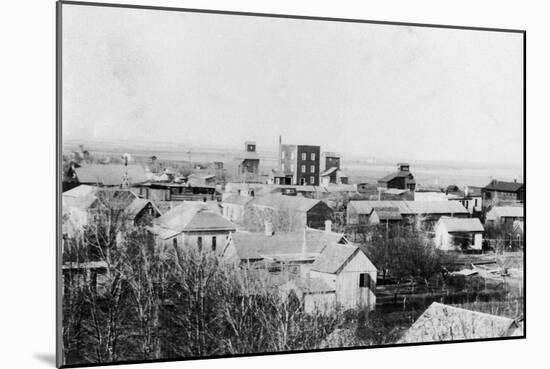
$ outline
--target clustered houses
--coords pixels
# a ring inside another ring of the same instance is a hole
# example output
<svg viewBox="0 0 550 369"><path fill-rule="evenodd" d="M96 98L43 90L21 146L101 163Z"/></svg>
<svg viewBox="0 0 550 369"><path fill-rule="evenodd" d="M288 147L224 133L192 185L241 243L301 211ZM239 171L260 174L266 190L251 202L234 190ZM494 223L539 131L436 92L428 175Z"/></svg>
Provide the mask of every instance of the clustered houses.
<svg viewBox="0 0 550 369"><path fill-rule="evenodd" d="M340 233L331 232L329 220L325 230L306 228L297 232L276 233L272 231L271 226L267 221L264 233L236 232L232 234L223 254L226 260L237 263L250 270L263 269L278 277L270 280L278 289L284 298L292 291L302 301L306 312L326 311L338 305L347 308L363 307L373 309L376 302L375 290L377 270L361 249L351 243Z"/></svg>
<svg viewBox="0 0 550 369"><path fill-rule="evenodd" d="M261 179L260 160L254 141L246 141L244 153L236 158L236 174L239 181L217 185L217 176L201 168L185 178L169 167L154 174L138 164L84 164L70 167L68 175L71 189L63 193L63 232L65 237L77 237L87 225L104 210L115 205L125 217L128 225L141 226L167 250L192 250L215 255L225 262L234 263L240 267L247 278L264 278L268 287L277 289L284 299L293 293L302 302L306 312L327 311L338 305L345 308L363 307L371 309L375 307L377 270L362 249L350 242L354 229L362 227L414 227L425 232L436 247L442 250L465 252L482 250L484 227L480 220L484 220L486 226L513 225L513 238L522 239L524 227L523 203L525 196L523 183L493 181L484 188L468 186L462 190L450 185L446 190L419 188L408 164L399 162L398 170L374 183L348 184L348 178L341 170L341 158L337 153L321 152L319 146L283 144L280 137L276 170L272 170L270 183ZM99 275L104 272L105 266L99 259L91 263L63 265L64 274ZM348 237L332 230L334 220L348 230ZM216 168L223 168L223 163L217 163Z"/></svg>
<svg viewBox="0 0 550 369"><path fill-rule="evenodd" d="M401 224L416 224L419 220L428 225L437 222L442 216L459 217L465 218L469 216L468 211L459 202L445 201L394 201L390 200L382 201L349 201L347 208L347 225L363 226L383 224L394 222L398 222Z"/></svg>

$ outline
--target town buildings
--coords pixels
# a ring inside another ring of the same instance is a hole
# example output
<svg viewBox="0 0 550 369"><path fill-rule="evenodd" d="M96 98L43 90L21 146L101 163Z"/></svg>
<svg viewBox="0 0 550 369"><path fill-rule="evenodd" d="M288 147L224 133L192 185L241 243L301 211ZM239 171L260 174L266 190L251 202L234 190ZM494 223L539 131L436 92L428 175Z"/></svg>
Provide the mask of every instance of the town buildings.
<svg viewBox="0 0 550 369"><path fill-rule="evenodd" d="M191 248L198 252L212 252L219 255L222 252L230 234L236 231L236 226L219 214L219 210L212 207L213 205L201 202L191 201L184 202L170 210L155 220L149 230L160 240L164 247L169 248L181 248L184 250Z"/></svg>
<svg viewBox="0 0 550 369"><path fill-rule="evenodd" d="M265 269L278 276L276 280L278 289L283 296L287 296L291 291L303 302L305 311L309 313L316 311L324 312L339 305L346 309L360 307L373 309L376 302L375 290L377 269L358 246L350 244L343 234L332 232L328 221L325 230L306 228L300 231L280 233L272 231L268 223L263 233L236 232L232 234L224 252L224 258L252 270Z"/></svg>
<svg viewBox="0 0 550 369"><path fill-rule="evenodd" d="M280 231L296 231L304 227L317 228L322 229L325 225L325 221L332 219L333 211L324 201L297 196L288 196L280 194L269 194L260 197L256 197L249 203L250 211L246 216L245 222L249 224L259 224L261 227L265 221L272 223L275 230Z"/></svg>
<svg viewBox="0 0 550 369"><path fill-rule="evenodd" d="M482 251L482 236L485 229L478 218L465 218L441 217L434 227L435 236L434 238L435 246L440 249L446 251L469 251L473 250L478 251Z"/></svg>
<svg viewBox="0 0 550 369"><path fill-rule="evenodd" d="M486 213L485 221L488 226L496 226L501 225L512 226L515 221L524 221L524 206L494 206Z"/></svg>
<svg viewBox="0 0 550 369"><path fill-rule="evenodd" d="M390 201L353 200L348 203L347 210L347 224L353 226L366 226L395 221L399 221L399 224L412 224L420 220L426 226L432 226L443 216L461 217L465 218L470 215L463 205L458 202L444 200L440 201Z"/></svg>
<svg viewBox="0 0 550 369"><path fill-rule="evenodd" d="M414 192L416 186L416 182L413 175L410 171L410 167L408 163L398 163L397 166L398 170L378 180L378 186L384 188L388 188L403 189L407 189Z"/></svg>
<svg viewBox="0 0 550 369"><path fill-rule="evenodd" d="M516 181L512 182L508 182L495 180L492 180L488 185L482 188L483 209L485 209L495 205L518 203L523 203L525 200L525 185Z"/></svg>
<svg viewBox="0 0 550 369"><path fill-rule="evenodd" d="M278 168L272 172L272 177L273 183L278 184L311 185L319 186L320 156L320 146L306 145L282 144L281 137L279 139L279 149Z"/></svg>
<svg viewBox="0 0 550 369"><path fill-rule="evenodd" d="M256 150L256 142L252 141L245 141L245 150L243 154L236 159L238 160L237 173L238 178L246 182L258 182L260 179L260 158Z"/></svg>

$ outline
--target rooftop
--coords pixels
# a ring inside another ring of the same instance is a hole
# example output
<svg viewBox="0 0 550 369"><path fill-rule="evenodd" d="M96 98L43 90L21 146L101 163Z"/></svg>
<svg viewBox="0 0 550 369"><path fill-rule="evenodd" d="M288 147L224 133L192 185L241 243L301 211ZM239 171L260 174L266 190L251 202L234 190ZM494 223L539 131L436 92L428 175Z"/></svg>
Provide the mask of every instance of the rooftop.
<svg viewBox="0 0 550 369"><path fill-rule="evenodd" d="M304 242L304 232L277 233L273 235L266 235L262 233L234 232L231 236L238 255L241 260L250 259L276 258L286 255L290 255L297 257L296 255L301 255ZM342 233L328 232L321 230L307 228L305 231L306 253L306 258L318 255L326 245L346 242Z"/></svg>
<svg viewBox="0 0 550 369"><path fill-rule="evenodd" d="M487 214L487 218L490 219L505 217L522 218L524 217L524 206L494 206Z"/></svg>
<svg viewBox="0 0 550 369"><path fill-rule="evenodd" d="M256 197L252 202L254 205L272 208L281 209L286 209L304 212L308 211L318 204L323 202L320 200L311 199L300 196L289 196L278 194L270 194L260 197Z"/></svg>
<svg viewBox="0 0 550 369"><path fill-rule="evenodd" d="M334 274L338 272L346 262L358 252L362 252L357 246L336 244L330 244L325 247L312 265L311 270L319 271L320 272Z"/></svg>
<svg viewBox="0 0 550 369"><path fill-rule="evenodd" d="M484 230L483 226L478 218L459 218L443 217L439 220L445 227L449 233L460 232L483 232Z"/></svg>
<svg viewBox="0 0 550 369"><path fill-rule="evenodd" d="M353 207L359 214L371 214L374 208L394 207L398 209L401 215L435 214L468 214L467 210L463 205L456 201L450 201L446 200L438 201L416 201L394 200L379 201L363 200L359 200L355 201L350 201L349 205Z"/></svg>
<svg viewBox="0 0 550 369"><path fill-rule="evenodd" d="M459 308L434 302L415 322L405 333L398 343L432 342L471 339L493 338L506 336L511 334L517 326L513 319Z"/></svg>
<svg viewBox="0 0 550 369"><path fill-rule="evenodd" d="M214 230L225 231L236 231L236 226L223 217L208 204L201 202L185 201L173 208L157 219L154 222L158 227L177 232L202 231L210 231Z"/></svg>
<svg viewBox="0 0 550 369"><path fill-rule="evenodd" d="M520 190L520 189L524 187L524 183L515 182L511 182L492 180L488 185L483 188L486 190L498 191L507 192L516 192Z"/></svg>

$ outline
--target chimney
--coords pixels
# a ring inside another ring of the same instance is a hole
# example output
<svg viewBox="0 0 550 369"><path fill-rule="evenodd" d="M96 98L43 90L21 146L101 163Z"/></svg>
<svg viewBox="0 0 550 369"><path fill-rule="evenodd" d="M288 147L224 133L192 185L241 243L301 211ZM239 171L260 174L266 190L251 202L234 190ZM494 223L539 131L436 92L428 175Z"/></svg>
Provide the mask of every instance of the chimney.
<svg viewBox="0 0 550 369"><path fill-rule="evenodd" d="M515 178L514 181L514 183L517 183L517 178Z"/></svg>
<svg viewBox="0 0 550 369"><path fill-rule="evenodd" d="M325 223L325 232L330 233L332 232L332 221L330 220L326 220Z"/></svg>
<svg viewBox="0 0 550 369"><path fill-rule="evenodd" d="M268 221L266 221L264 222L265 226L265 235L268 236L272 236L273 234L273 230L272 223Z"/></svg>

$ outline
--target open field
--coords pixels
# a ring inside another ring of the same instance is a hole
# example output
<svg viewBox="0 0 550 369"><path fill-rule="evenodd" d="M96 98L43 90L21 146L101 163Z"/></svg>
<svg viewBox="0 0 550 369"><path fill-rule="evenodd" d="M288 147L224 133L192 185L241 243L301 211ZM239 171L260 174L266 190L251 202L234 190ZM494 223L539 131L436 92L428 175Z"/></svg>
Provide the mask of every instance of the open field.
<svg viewBox="0 0 550 369"><path fill-rule="evenodd" d="M194 147L175 144L151 143L129 143L123 144L116 142L86 142L66 140L63 145L63 153L69 153L79 150L79 144L83 144L85 148L96 158L117 158L126 153L130 153L136 162L146 163L153 154L161 161L176 162L210 163L216 161L222 162L230 174L235 166L235 158L242 152L237 148L220 148ZM446 186L450 184L480 186L484 186L493 178L504 180L522 179L523 167L510 164L450 163L432 161L410 161L411 169L418 183L422 185L433 185ZM380 178L395 170L395 165L400 159L374 159L367 156L363 158L352 157L348 158L344 155L342 159L342 169L349 177L351 183L367 182L374 183ZM277 163L277 153L273 151L265 151L259 150L260 160L260 172L267 175L271 169L275 168Z"/></svg>

